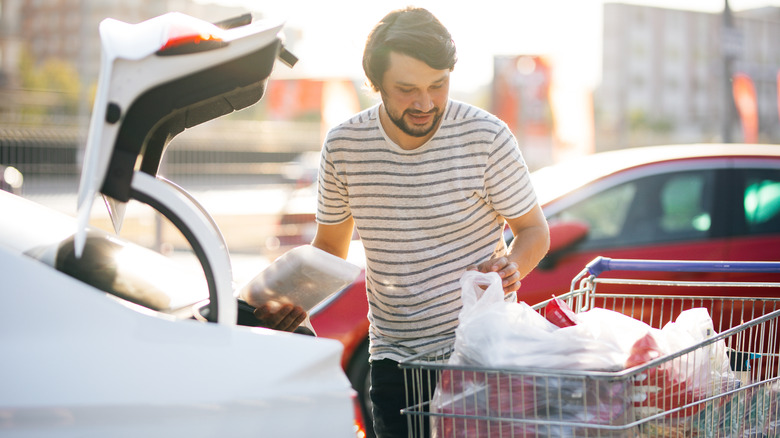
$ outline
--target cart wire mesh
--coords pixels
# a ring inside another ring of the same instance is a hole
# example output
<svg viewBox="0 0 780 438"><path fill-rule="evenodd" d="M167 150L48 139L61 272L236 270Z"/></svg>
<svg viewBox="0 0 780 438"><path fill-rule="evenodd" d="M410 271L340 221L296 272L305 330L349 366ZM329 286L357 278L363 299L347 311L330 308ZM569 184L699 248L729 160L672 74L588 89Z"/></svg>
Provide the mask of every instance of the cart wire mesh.
<svg viewBox="0 0 780 438"><path fill-rule="evenodd" d="M711 314L716 334L690 347L621 371L582 371L539 368L515 368L495 369L489 367L454 365L449 362L452 350L428 351L400 362L406 378L406 415L410 437L780 437L780 293L780 283L709 282L705 283L604 279L589 274L580 279L578 287L560 297L577 313L598 307L619 312L660 328L687 309L704 308ZM655 286L726 287L769 287L774 297L738 297L682 295L635 295L627 293L599 293L596 286L606 283L631 286L638 283ZM543 315L547 301L533 307ZM725 369L713 358L727 357ZM680 370L693 370L684 377ZM780 273L780 262L775 267Z"/></svg>

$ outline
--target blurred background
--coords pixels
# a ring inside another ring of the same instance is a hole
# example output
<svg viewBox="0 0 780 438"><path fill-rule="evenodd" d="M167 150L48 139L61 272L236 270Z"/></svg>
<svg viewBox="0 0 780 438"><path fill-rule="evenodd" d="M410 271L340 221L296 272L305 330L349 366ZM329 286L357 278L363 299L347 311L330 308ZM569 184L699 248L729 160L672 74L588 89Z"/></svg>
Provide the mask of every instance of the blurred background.
<svg viewBox="0 0 780 438"><path fill-rule="evenodd" d="M284 22L285 45L301 59L293 69L277 64L265 96L257 105L192 129L173 139L160 172L189 191L211 212L225 235L239 278L244 255L250 272L283 250L312 238L315 199L311 184L316 177L318 155L326 130L379 99L365 88L361 62L363 44L369 31L388 11L408 5L406 1L310 0L257 1L221 0L0 0L0 172L3 188L72 215L76 209L76 192L100 61L99 22L108 17L134 23L174 10L214 22L250 11L260 18ZM780 144L780 49L780 0L687 0L608 2L599 0L514 1L482 0L477 9L447 0L419 0L414 5L428 8L451 30L460 56L452 77L451 97L484 107L504 119L516 135L531 170L594 152L656 144L716 142ZM139 205L131 205L122 234L145 245L168 251L178 250L183 241L159 216ZM97 207L92 218L95 226L111 229L107 216Z"/></svg>

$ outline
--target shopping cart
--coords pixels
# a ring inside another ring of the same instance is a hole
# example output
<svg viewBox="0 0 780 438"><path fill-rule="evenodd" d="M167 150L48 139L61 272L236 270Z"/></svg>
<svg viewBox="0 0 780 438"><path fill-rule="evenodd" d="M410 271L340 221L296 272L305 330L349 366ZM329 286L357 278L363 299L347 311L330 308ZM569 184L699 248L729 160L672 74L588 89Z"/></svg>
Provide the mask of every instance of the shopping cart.
<svg viewBox="0 0 780 438"><path fill-rule="evenodd" d="M591 262L572 282L572 290L559 297L576 313L598 308L613 310L643 321L658 329L687 309L706 308L711 317L716 334L690 347L620 371L583 371L536 368L516 368L498 369L450 364L451 350L429 351L401 361L407 381L406 417L413 437L480 437L780 437L780 283L736 282L694 282L597 278L605 271L720 272L747 272L780 273L780 262L732 262L621 260L600 257ZM607 284L629 287L634 285L716 288L721 287L776 288L759 298L683 295L639 295L598 292L597 286ZM552 299L534 306L542 315ZM719 354L726 354L725 369L718 362Z"/></svg>

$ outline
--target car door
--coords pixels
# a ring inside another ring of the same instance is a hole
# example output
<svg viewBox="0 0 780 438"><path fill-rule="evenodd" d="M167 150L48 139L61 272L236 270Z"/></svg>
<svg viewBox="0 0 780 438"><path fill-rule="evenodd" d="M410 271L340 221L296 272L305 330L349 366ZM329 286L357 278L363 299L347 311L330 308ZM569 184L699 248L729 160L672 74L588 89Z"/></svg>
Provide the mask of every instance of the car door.
<svg viewBox="0 0 780 438"><path fill-rule="evenodd" d="M524 279L520 291L520 299L531 303L550 298L551 294L559 295L569 290L571 279L590 261L599 256L636 259L721 260L726 256L725 222L722 213L724 206L718 203L719 184L718 175L723 170L701 165L692 166L678 165L672 171L660 166L635 172L636 176L628 176L631 171L598 183L601 188L584 187L577 193L573 192L568 196L579 197L579 201L558 209L553 204L546 212L554 234L555 224L573 221L587 224L588 232L584 240L561 253L549 255L534 272ZM698 273L673 273L671 279L709 280L711 275ZM635 278L671 278L666 273L640 273ZM630 293L658 293L657 288L650 290L632 286ZM614 272L603 276L616 276Z"/></svg>
<svg viewBox="0 0 780 438"><path fill-rule="evenodd" d="M729 236L726 256L728 260L769 261L780 261L780 160L765 159L760 163L740 163L730 172L731 192L733 208L729 209ZM779 275L753 274L735 274L730 277L736 281L780 281ZM771 289L762 292L772 294ZM762 290L756 290L760 294Z"/></svg>

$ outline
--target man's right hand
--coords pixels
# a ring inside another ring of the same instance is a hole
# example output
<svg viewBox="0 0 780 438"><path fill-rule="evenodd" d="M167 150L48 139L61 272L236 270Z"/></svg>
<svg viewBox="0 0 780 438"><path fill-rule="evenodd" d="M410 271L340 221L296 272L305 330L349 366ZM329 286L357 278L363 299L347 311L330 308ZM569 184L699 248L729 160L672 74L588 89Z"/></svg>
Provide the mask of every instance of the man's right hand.
<svg viewBox="0 0 780 438"><path fill-rule="evenodd" d="M254 310L255 317L260 321L262 326L271 329L291 332L298 328L305 319L307 315L303 308L290 303L284 303L277 301L268 301Z"/></svg>

